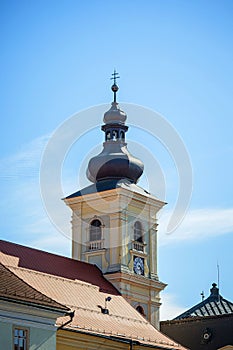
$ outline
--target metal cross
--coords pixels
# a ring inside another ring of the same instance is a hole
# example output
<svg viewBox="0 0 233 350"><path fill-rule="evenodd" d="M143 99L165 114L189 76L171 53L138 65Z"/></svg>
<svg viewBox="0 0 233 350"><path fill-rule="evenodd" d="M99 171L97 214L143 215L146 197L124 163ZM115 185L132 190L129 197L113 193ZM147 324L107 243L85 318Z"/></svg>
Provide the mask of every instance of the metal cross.
<svg viewBox="0 0 233 350"><path fill-rule="evenodd" d="M114 74L113 72L111 79L110 77L111 81L113 79L114 80L114 84L116 84L116 79L119 79L120 77L118 73L117 73L115 69L114 70Z"/></svg>

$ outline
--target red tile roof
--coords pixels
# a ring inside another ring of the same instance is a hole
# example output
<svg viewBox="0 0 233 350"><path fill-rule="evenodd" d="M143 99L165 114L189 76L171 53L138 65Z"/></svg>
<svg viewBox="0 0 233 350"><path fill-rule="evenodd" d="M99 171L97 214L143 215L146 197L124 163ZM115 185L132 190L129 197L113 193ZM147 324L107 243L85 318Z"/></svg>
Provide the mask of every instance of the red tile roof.
<svg viewBox="0 0 233 350"><path fill-rule="evenodd" d="M4 265L0 263L0 299L11 301L18 301L28 303L35 306L44 306L54 310L55 309L60 311L64 313L70 310L65 306L48 297L31 286L17 276L11 271L4 266Z"/></svg>
<svg viewBox="0 0 233 350"><path fill-rule="evenodd" d="M53 254L43 251L23 246L13 243L1 240L0 241L0 251L5 254L13 256L19 258L18 266L40 272L42 272L56 276L62 277L74 280L76 279L95 285L99 287L101 291L112 294L118 295L120 294L114 286L109 282L105 279L101 271L94 265L69 258Z"/></svg>
<svg viewBox="0 0 233 350"><path fill-rule="evenodd" d="M57 320L57 326L64 326L66 330L81 332L79 331L88 332L92 334L110 337L120 337L126 340L132 340L155 348L181 350L186 349L173 341L153 327L140 313L135 310L111 284L104 277L98 268L92 265L78 261L14 244L8 242L0 241L0 248L2 252L0 255L0 261L14 274L33 288L39 291L43 294L61 304L67 306L70 310L75 311L75 315L71 323L64 325L68 317L59 317ZM112 297L107 306L109 313L107 314L101 312L101 306L105 308L105 300L110 296Z"/></svg>
<svg viewBox="0 0 233 350"><path fill-rule="evenodd" d="M27 269L15 266L14 261L9 259L7 263L13 263L13 266L8 266L11 271L29 284L40 291L44 294L54 299L70 308L75 314L72 322L63 327L67 330L79 332L81 331L88 332L92 334L103 335L109 337L120 337L123 339L131 339L143 344L151 345L157 348L183 350L184 348L158 331L120 295L114 295L107 293L100 292L99 287L77 280L73 280ZM102 314L100 306L105 307L105 299L111 295L111 300L107 306L110 314ZM69 317L61 317L57 319L57 326L61 326L69 320ZM8 256L1 256L1 259L7 261Z"/></svg>

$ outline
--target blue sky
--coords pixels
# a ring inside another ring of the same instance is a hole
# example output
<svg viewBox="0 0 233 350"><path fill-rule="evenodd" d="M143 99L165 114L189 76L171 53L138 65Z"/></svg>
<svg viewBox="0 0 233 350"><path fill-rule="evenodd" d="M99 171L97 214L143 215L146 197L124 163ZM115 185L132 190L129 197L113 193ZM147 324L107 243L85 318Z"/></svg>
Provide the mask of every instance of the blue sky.
<svg viewBox="0 0 233 350"><path fill-rule="evenodd" d="M39 182L40 164L44 148L52 132L73 114L93 106L110 103L112 99L109 78L115 66L120 74L118 102L137 104L158 112L169 122L181 137L190 157L193 171L193 192L187 216L177 230L169 236L163 235L164 218L171 213L179 190L176 166L164 146L156 139L147 137L135 127L128 132L128 138L142 144L152 152L165 177L167 209L161 217L159 259L159 276L168 286L162 295L165 308L164 317L172 317L201 300L200 294L203 289L207 297L211 285L217 278L217 260L220 267L220 287L222 295L233 301L231 273L233 237L232 135L233 51L233 3L229 1L79 1L9 1L0 2L1 74L1 114L0 183L2 196L1 207L1 238L66 255L70 255L70 241L58 232L47 216L41 199ZM95 128L73 146L64 163L63 176L65 194L77 189L77 171L80 162L85 170L86 155L103 140L102 132ZM129 123L134 124L134 115L128 115ZM103 119L100 113L99 120L101 125ZM156 182L152 186L156 193Z"/></svg>

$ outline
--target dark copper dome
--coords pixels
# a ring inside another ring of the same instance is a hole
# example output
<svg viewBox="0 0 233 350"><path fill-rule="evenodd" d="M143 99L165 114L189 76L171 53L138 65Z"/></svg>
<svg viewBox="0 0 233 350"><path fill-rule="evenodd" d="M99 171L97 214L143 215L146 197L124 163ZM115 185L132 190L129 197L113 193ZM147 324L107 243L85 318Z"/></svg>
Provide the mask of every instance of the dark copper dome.
<svg viewBox="0 0 233 350"><path fill-rule="evenodd" d="M125 141L125 134L129 128L125 124L127 116L125 112L120 109L116 100L116 92L119 91L114 80L114 85L112 85L118 89L112 89L114 93L114 100L111 107L104 115L104 124L101 129L105 132L105 141L103 144L103 149L100 154L90 159L87 170L87 176L89 180L95 183L102 180L113 179L128 179L131 183L136 183L143 172L144 166L140 160L130 154L127 148L127 144Z"/></svg>
<svg viewBox="0 0 233 350"><path fill-rule="evenodd" d="M104 148L100 154L94 157L90 160L88 165L87 176L90 181L95 182L102 180L111 179L123 179L125 178L129 180L133 183L136 183L143 172L143 164L141 161L130 154L125 143L115 142L104 142Z"/></svg>

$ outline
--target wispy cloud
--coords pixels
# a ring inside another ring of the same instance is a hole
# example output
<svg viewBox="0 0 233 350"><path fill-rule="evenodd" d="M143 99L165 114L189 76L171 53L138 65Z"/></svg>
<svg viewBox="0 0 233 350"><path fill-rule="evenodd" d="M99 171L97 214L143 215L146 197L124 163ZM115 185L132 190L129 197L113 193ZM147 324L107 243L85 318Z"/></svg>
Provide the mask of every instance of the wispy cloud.
<svg viewBox="0 0 233 350"><path fill-rule="evenodd" d="M185 307L180 306L176 301L176 297L172 294L163 292L161 295L161 300L162 304L160 310L160 318L162 321L165 320L170 320L174 318L186 310Z"/></svg>
<svg viewBox="0 0 233 350"><path fill-rule="evenodd" d="M1 159L0 168L0 177L1 181L10 180L24 181L27 179L34 179L39 173L39 168L41 156L49 138L49 135L43 135L22 146L20 150L14 154L7 157Z"/></svg>
<svg viewBox="0 0 233 350"><path fill-rule="evenodd" d="M233 208L204 208L200 209L192 209L188 211L183 221L179 227L175 231L170 234L166 234L166 226L170 216L172 212L168 211L164 211L160 218L159 235L158 233L159 241L159 245L166 245L181 241L199 241L204 240L211 237L225 234L233 232Z"/></svg>
<svg viewBox="0 0 233 350"><path fill-rule="evenodd" d="M42 202L40 191L39 176L41 156L49 138L48 134L31 141L15 154L1 160L0 171L0 182L4 196L4 203L1 204L1 226L2 238L15 237L15 240L21 240L22 243L29 244L45 249L62 252L61 248L63 244L70 247L70 234L71 230L70 219L71 212L61 200L56 193L56 189L51 186L49 189L55 199L53 213L55 217L52 224ZM233 208L203 208L189 210L181 225L172 233L166 235L166 226L171 215L171 211L165 210L161 213L159 220L159 230L158 239L160 245L167 245L182 241L197 241L204 240L210 237L221 235L233 232ZM66 187L72 187L73 180L67 174L62 180L66 185ZM57 228L54 224L54 222L60 223ZM67 247L64 252L68 252Z"/></svg>
<svg viewBox="0 0 233 350"><path fill-rule="evenodd" d="M66 256L70 256L71 254L71 240L67 237L63 236L59 231L54 230L54 232L49 231L49 234L45 234L41 236L38 237L32 241L30 241L30 246L35 247L39 249L52 252L61 255Z"/></svg>

